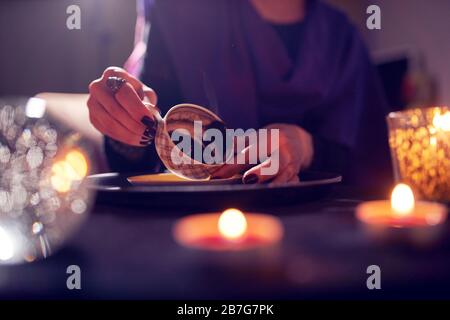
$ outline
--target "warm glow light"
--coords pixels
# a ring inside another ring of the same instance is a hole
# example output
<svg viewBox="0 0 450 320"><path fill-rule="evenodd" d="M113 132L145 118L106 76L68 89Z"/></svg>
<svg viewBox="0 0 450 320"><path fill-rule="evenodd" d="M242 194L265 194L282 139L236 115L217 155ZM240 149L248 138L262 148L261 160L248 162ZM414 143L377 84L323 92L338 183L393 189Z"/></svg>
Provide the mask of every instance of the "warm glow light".
<svg viewBox="0 0 450 320"><path fill-rule="evenodd" d="M64 161L60 161L53 164L52 169L51 183L54 189L59 192L64 193L69 191L72 183L71 175L70 172L73 171L68 164Z"/></svg>
<svg viewBox="0 0 450 320"><path fill-rule="evenodd" d="M442 115L438 113L434 115L433 120L433 125L436 129L444 131L450 131L450 111L449 113L448 111L443 114Z"/></svg>
<svg viewBox="0 0 450 320"><path fill-rule="evenodd" d="M62 193L67 192L71 189L72 182L81 180L87 175L88 171L88 165L85 156L81 152L76 150L71 150L66 156L64 160L54 163L52 167L52 172L51 181L52 185L57 191Z"/></svg>
<svg viewBox="0 0 450 320"><path fill-rule="evenodd" d="M436 137L430 137L430 145L435 147L437 145L437 141Z"/></svg>
<svg viewBox="0 0 450 320"><path fill-rule="evenodd" d="M240 210L236 209L226 209L221 215L218 222L218 226L220 234L229 239L237 239L245 233L247 229L247 223L246 219L244 215Z"/></svg>
<svg viewBox="0 0 450 320"><path fill-rule="evenodd" d="M398 184L394 189L391 196L391 207L396 214L403 216L409 215L413 211L415 206L415 202L414 195L411 188L405 184Z"/></svg>
<svg viewBox="0 0 450 320"><path fill-rule="evenodd" d="M65 159L68 164L73 168L77 175L79 180L83 178L87 175L88 169L88 167L87 162L85 157L80 151L74 150L70 152L69 152L66 157Z"/></svg>
<svg viewBox="0 0 450 320"><path fill-rule="evenodd" d="M0 260L5 261L6 261L12 258L14 254L14 249L13 245L12 240L5 230L1 227L0 228Z"/></svg>

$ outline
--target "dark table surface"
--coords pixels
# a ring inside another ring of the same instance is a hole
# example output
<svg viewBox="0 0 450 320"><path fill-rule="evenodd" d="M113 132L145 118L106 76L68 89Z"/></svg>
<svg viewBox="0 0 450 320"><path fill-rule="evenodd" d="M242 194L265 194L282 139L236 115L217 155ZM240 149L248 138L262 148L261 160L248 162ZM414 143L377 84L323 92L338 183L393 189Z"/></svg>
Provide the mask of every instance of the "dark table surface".
<svg viewBox="0 0 450 320"><path fill-rule="evenodd" d="M263 211L279 216L285 228L285 237L278 246L264 249L240 252L210 252L184 248L177 244L172 237L172 228L175 221L186 212L182 210L161 210L154 212L148 209L132 209L116 206L96 205L86 222L72 239L58 252L50 258L30 264L0 267L0 298L83 298L196 299L249 298L253 299L348 298L450 298L450 231L448 223L443 227L442 234L434 240L403 238L380 240L370 235L354 218L354 208L362 198L360 191L338 188L325 199L311 203L282 207L267 208ZM81 269L81 290L68 290L66 286L66 268L70 265L78 265ZM366 270L369 265L378 265L381 269L381 290L368 290L366 284L368 276Z"/></svg>

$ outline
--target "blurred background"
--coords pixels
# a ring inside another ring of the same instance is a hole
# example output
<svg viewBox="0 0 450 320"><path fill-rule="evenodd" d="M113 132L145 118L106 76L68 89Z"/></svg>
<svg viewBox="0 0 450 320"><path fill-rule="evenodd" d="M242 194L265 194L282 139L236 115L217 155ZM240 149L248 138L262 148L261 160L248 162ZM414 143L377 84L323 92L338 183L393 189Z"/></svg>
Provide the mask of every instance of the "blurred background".
<svg viewBox="0 0 450 320"><path fill-rule="evenodd" d="M122 65L132 50L136 15L136 4L133 0L0 0L0 19L2 26L0 30L0 69L2 73L0 84L0 95L31 95L42 91L82 93L86 92L88 83L100 75L104 68L110 65ZM359 28L375 61L378 66L393 109L400 109L407 105L422 104L449 104L450 98L450 44L448 40L450 1L446 0L425 1L421 0L330 0L330 2L344 10ZM372 4L380 5L382 13L382 30L367 30L366 25L366 8ZM81 7L81 30L67 30L66 25L66 8L73 3Z"/></svg>

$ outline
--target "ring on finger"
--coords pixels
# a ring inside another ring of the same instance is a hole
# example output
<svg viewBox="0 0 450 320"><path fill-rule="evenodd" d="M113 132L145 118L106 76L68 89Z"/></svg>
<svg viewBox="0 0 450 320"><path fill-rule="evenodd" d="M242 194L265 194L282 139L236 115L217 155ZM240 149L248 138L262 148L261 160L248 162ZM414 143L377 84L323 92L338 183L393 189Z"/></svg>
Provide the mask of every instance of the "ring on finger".
<svg viewBox="0 0 450 320"><path fill-rule="evenodd" d="M106 85L113 94L116 94L120 89L126 82L126 80L122 78L113 76L108 78L106 82Z"/></svg>

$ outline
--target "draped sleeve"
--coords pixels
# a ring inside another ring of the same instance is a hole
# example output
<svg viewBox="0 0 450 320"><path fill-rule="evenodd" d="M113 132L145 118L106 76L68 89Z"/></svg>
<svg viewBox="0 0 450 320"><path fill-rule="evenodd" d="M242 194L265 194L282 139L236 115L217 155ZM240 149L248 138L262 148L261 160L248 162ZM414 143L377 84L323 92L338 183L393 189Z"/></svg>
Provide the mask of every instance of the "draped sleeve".
<svg viewBox="0 0 450 320"><path fill-rule="evenodd" d="M145 84L154 89L158 96L158 100L157 105L163 116L170 107L179 103L182 101L181 95L177 78L171 59L164 40L161 34L160 26L156 15L155 14L154 1L138 0L138 14L136 28L136 32L135 47L125 66L127 70L139 78ZM108 161L111 170L121 172L161 172L164 168L157 154L154 144L145 148L141 148L122 145L105 136L105 151Z"/></svg>
<svg viewBox="0 0 450 320"><path fill-rule="evenodd" d="M291 64L282 43L271 26L258 15L249 0L139 0L140 15L149 29L148 38L144 41L146 49L137 65L142 67L138 74L143 82L154 89L158 95L158 106L164 114L171 106L184 102L199 104L216 112L232 128L258 128L274 122L292 123L303 127L313 135L315 150L313 168L319 170L334 170L344 173L345 181L365 184L386 181L384 174L390 172L389 154L385 118L388 110L376 69L370 60L368 52L357 30L348 20L344 14L319 0L309 0L297 61ZM154 170L157 160L153 156L155 152L150 152L136 167Z"/></svg>

